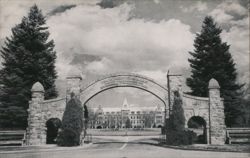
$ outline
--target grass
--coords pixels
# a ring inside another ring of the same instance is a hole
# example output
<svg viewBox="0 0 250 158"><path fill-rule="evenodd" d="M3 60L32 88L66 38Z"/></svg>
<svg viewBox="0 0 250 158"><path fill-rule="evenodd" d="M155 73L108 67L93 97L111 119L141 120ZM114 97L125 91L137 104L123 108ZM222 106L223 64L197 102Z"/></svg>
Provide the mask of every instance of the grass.
<svg viewBox="0 0 250 158"><path fill-rule="evenodd" d="M160 135L161 131L161 129L159 128L147 128L143 129L121 129L117 130L107 129L89 129L88 128L87 133L92 135L95 136L122 136L126 135L131 136L147 136L156 135Z"/></svg>

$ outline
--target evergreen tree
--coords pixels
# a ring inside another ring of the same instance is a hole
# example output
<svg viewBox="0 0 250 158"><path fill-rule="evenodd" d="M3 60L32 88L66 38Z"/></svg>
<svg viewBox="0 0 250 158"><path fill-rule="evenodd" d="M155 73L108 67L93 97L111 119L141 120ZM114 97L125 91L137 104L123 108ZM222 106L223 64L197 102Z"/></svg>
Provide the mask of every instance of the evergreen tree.
<svg viewBox="0 0 250 158"><path fill-rule="evenodd" d="M83 110L81 102L79 99L78 100L73 92L71 95L71 98L67 104L66 107L65 111L63 115L62 122L62 130L59 134L57 141L57 144L61 146L76 146L80 144L80 137L83 130Z"/></svg>
<svg viewBox="0 0 250 158"><path fill-rule="evenodd" d="M230 46L226 43L221 41L220 34L222 30L214 21L212 17L208 16L204 19L201 31L201 33L198 33L196 38L194 42L194 51L190 53L192 57L187 60L190 62L191 70L191 77L186 80L187 84L192 90L191 94L198 96L204 97L208 97L208 83L211 78L215 78L219 82L221 89L221 95L225 100L225 105L226 125L230 126L234 123L235 119L239 114L239 110L237 107L237 101L241 95L240 89L243 85L237 84L236 79L237 75L234 61L229 51Z"/></svg>
<svg viewBox="0 0 250 158"><path fill-rule="evenodd" d="M85 138L87 134L87 130L89 119L89 114L88 109L86 105L84 105L84 123L83 132L84 130L83 140Z"/></svg>
<svg viewBox="0 0 250 158"><path fill-rule="evenodd" d="M84 105L84 116L85 120L88 120L89 116L88 109L86 105Z"/></svg>
<svg viewBox="0 0 250 158"><path fill-rule="evenodd" d="M182 105L182 100L178 91L175 91L174 94L174 100L172 112L169 119L169 129L176 131L183 131L185 127L185 120L184 111Z"/></svg>
<svg viewBox="0 0 250 158"><path fill-rule="evenodd" d="M170 145L184 145L191 144L194 142L196 135L195 133L191 131L185 130L185 118L184 113L182 100L178 91L177 91L175 92L174 93L174 100L172 112L169 118L166 122L166 143Z"/></svg>
<svg viewBox="0 0 250 158"><path fill-rule="evenodd" d="M20 127L25 128L27 124L27 115L28 101L30 100L31 94L30 90L33 84L38 81L45 87L45 99L56 97L57 93L55 87L55 80L57 76L56 74L55 67L56 52L54 50L54 44L53 40L48 40L49 36L48 27L45 26L46 22L45 18L36 5L31 7L27 17L23 17L21 23L12 28L12 35L6 38L5 43L1 50L1 55L3 59L2 63L3 67L0 71L0 82L1 86L0 101L1 102L0 109L0 118L2 127Z"/></svg>

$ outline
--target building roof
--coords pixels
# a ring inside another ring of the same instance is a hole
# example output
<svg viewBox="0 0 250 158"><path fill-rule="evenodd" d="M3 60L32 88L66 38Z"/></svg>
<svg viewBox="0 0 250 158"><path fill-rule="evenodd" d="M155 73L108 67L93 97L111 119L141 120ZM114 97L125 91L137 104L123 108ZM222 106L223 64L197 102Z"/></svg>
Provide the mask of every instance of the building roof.
<svg viewBox="0 0 250 158"><path fill-rule="evenodd" d="M165 107L158 107L154 106L150 107L142 107L138 106L136 107L131 107L128 109L126 109L130 111L130 112L145 111L154 111L158 109L162 110L163 112L164 108ZM107 112L121 112L122 110L122 108L114 107L102 107L102 111L106 113ZM96 112L99 111L99 108L94 108L92 109Z"/></svg>

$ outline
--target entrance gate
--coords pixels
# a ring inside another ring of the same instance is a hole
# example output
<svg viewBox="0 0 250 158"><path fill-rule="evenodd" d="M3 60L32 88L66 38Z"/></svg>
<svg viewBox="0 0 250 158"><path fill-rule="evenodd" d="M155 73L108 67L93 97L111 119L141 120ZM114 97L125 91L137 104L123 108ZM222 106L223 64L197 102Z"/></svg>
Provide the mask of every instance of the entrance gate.
<svg viewBox="0 0 250 158"><path fill-rule="evenodd" d="M151 79L141 75L129 73L119 73L105 76L89 84L82 85L84 82L78 73L67 77L67 88L66 97L48 100L44 100L44 87L38 82L34 84L31 90L32 92L32 99L29 105L28 114L27 141L27 145L35 145L46 144L46 121L52 118L57 118L62 119L63 113L66 107L66 103L69 99L72 92L76 94L84 105L86 103L92 98L98 94L106 90L118 87L134 87L148 92L160 99L165 104L165 117L168 118L172 105L168 105L168 99L173 100L172 94L176 89L180 92L183 104L184 113L187 125L188 120L193 116L200 116L206 121L207 137L208 138L207 142L211 144L224 144L225 140L224 106L222 99L220 96L219 85L217 81L213 79L210 80L209 85L209 98L204 98L187 95L182 93L182 84L179 78L170 78L170 90L168 91L167 87L162 85ZM171 93L169 99L168 96L169 92Z"/></svg>

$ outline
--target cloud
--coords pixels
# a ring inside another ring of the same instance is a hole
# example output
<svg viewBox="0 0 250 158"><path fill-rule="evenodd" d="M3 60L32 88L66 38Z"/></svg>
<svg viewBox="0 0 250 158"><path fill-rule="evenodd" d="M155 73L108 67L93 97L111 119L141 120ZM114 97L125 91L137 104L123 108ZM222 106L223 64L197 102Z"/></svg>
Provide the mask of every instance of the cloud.
<svg viewBox="0 0 250 158"><path fill-rule="evenodd" d="M238 78L241 83L249 83L249 49L250 51L249 44L249 28L245 27L243 27L233 26L233 27L228 30L230 31L226 31L224 30L221 35L222 36L222 40L226 42L231 45L230 50L231 53L236 64L237 71L239 74Z"/></svg>
<svg viewBox="0 0 250 158"><path fill-rule="evenodd" d="M160 2L160 0L154 0L154 3L159 4Z"/></svg>
<svg viewBox="0 0 250 158"><path fill-rule="evenodd" d="M22 16L27 15L28 8L35 3L42 9L44 14L46 15L55 9L64 6L76 5L75 7L60 11L60 14L55 14L47 18L47 23L51 34L50 38L54 39L58 58L56 64L57 71L60 79L64 79L67 74L72 68L77 66L83 73L90 78L89 81L93 81L96 76L106 73L111 73L119 71L136 72L154 79L163 84L168 69L175 73L189 73L188 52L193 50L193 42L195 35L190 30L191 28L194 32L199 31L203 16L207 13L213 16L223 29L222 35L222 39L231 45L230 51L234 57L241 79L247 80L247 72L249 72L249 61L247 61L249 52L249 18L247 9L236 1L209 2L199 1L183 1L174 3L170 1L160 1L159 6L157 1L135 1L134 3L124 4L125 0L118 1L116 7L104 9L96 4L101 0L76 1L78 0L59 0L52 1L32 0L20 2L19 0L0 0L1 8L0 17L0 42L3 43L3 37L10 35L10 31L13 26L21 21ZM190 6L180 8L180 4L183 6ZM183 14L186 8L187 12ZM181 8L183 12L179 11Z"/></svg>
<svg viewBox="0 0 250 158"><path fill-rule="evenodd" d="M11 30L10 28L14 27L16 24L21 22L22 17L26 15L27 13L27 8L21 5L22 4L15 3L11 3L11 5L7 5L6 1L0 1L0 6L1 10L0 12L1 16L0 21L0 29L1 33L0 34L0 38L4 38L11 34Z"/></svg>
<svg viewBox="0 0 250 158"><path fill-rule="evenodd" d="M207 3L202 1L198 1L194 4L192 4L188 7L180 6L180 9L184 12L190 12L197 11L201 12L207 10L208 9L207 4Z"/></svg>
<svg viewBox="0 0 250 158"><path fill-rule="evenodd" d="M227 12L229 14L243 16L247 14L247 9L240 5L240 4L236 2L232 2L228 1L230 2L225 2L218 6L220 8L224 9L226 13Z"/></svg>
<svg viewBox="0 0 250 158"><path fill-rule="evenodd" d="M230 53L231 53L236 64L236 68L239 75L238 74L238 79L240 83L249 83L249 49L250 51L249 44L249 16L246 8L245 8L235 1L223 1L222 3L218 5L215 9L210 12L210 15L212 15L221 27L226 28L221 32L222 41L227 42L230 46Z"/></svg>
<svg viewBox="0 0 250 158"><path fill-rule="evenodd" d="M120 5L126 1L124 0L101 0L101 2L98 2L97 5L98 5L105 9L108 8L113 8Z"/></svg>
<svg viewBox="0 0 250 158"><path fill-rule="evenodd" d="M233 16L226 13L224 10L220 9L216 8L218 9L215 9L209 14L214 17L217 22L222 23L229 23L227 22L233 19Z"/></svg>
<svg viewBox="0 0 250 158"><path fill-rule="evenodd" d="M135 72L137 73L153 79L154 80L160 83L162 83L163 86L167 84L166 72L164 72L160 70L154 71L149 71L145 70L143 71Z"/></svg>
<svg viewBox="0 0 250 158"><path fill-rule="evenodd" d="M48 13L49 17L50 16L64 12L69 9L74 8L72 7L76 7L76 5L63 5L58 7L57 7Z"/></svg>
<svg viewBox="0 0 250 158"><path fill-rule="evenodd" d="M217 6L214 10L209 13L210 15L214 17L217 22L223 24L230 23L236 20L241 19L244 17L248 16L248 14L247 9L242 6L236 1L223 1L222 3Z"/></svg>
<svg viewBox="0 0 250 158"><path fill-rule="evenodd" d="M94 61L88 64L85 68L86 71L91 71L89 72L101 74L109 70L112 66L112 61L111 61L108 59L104 57L101 61Z"/></svg>
<svg viewBox="0 0 250 158"><path fill-rule="evenodd" d="M90 54L101 57L102 61L95 61L83 66L84 71L100 73L108 73L116 71L139 71L148 70L153 71L157 70L166 71L168 67L186 67L188 64L187 60L188 55L188 51L192 50L193 46L192 47L194 36L190 30L190 26L182 23L180 20L175 19L171 19L167 21L163 20L159 22L148 21L141 19L130 18L130 13L134 6L126 4L110 9L102 9L98 6L80 5L48 19L48 23L51 33L51 37L55 40L58 56L65 57L65 60L74 58L75 52L85 54Z"/></svg>
<svg viewBox="0 0 250 158"><path fill-rule="evenodd" d="M74 0L56 0L52 1L46 0L27 0L23 1L17 0L0 0L0 39L4 38L10 35L11 33L11 28L15 26L16 24L20 23L23 16L27 16L30 7L35 4L41 9L44 15L46 15L51 12L56 11L63 11L65 9L69 9L70 6L72 6L80 4L88 4L88 5L97 3L98 0L86 0L82 1Z"/></svg>

